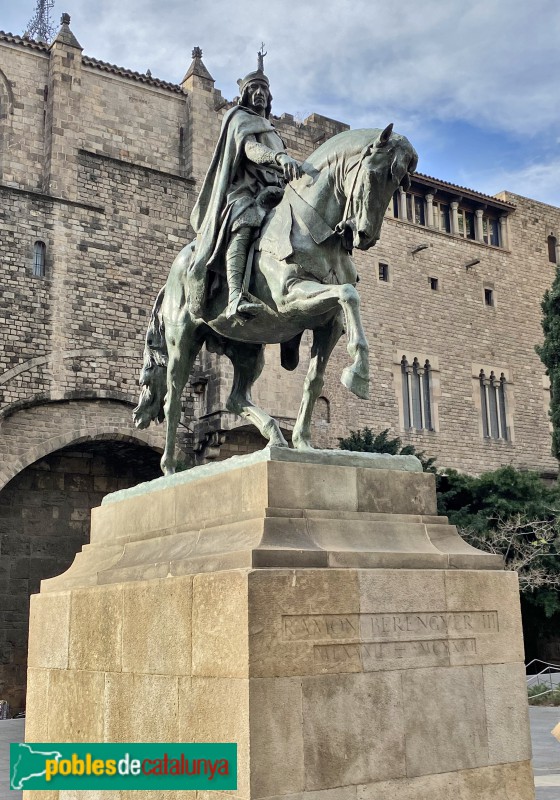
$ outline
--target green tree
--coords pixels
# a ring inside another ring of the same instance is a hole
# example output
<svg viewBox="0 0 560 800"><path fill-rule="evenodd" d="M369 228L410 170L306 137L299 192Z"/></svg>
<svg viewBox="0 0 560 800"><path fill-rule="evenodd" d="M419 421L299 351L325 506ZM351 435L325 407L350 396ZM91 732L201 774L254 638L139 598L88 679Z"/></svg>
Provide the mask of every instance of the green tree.
<svg viewBox="0 0 560 800"><path fill-rule="evenodd" d="M560 487L547 486L536 472L522 472L508 466L474 477L449 470L437 476L438 498L438 513L448 516L450 523L455 524L463 538L477 548L500 554L504 557L506 568L518 571L522 593L527 602L538 607L549 617L560 612Z"/></svg>
<svg viewBox="0 0 560 800"><path fill-rule="evenodd" d="M376 435L372 429L366 426L363 430L351 431L348 438L339 438L339 449L361 452L382 453L393 455L415 455L420 461L424 471L436 473L435 458L429 457L422 451L417 451L413 445L407 445L403 446L400 437L391 437L388 427Z"/></svg>
<svg viewBox="0 0 560 800"><path fill-rule="evenodd" d="M546 368L546 372L550 380L551 393L550 416L553 428L552 439L552 452L555 457L560 460L560 268L557 268L555 279L551 288L546 291L541 306L543 314L542 321L542 326L544 334L544 341L542 345L535 348Z"/></svg>
<svg viewBox="0 0 560 800"><path fill-rule="evenodd" d="M348 437L339 439L339 446L342 450L395 454L413 454L419 458L425 471L436 473L438 513L449 518L450 523L457 526L462 537L476 548L503 555L507 569L518 571L522 595L528 603L539 609L539 614L549 618L560 613L560 486L546 486L537 473L517 470L509 466L474 477L450 469L439 473L434 466L435 458L429 458L409 445L403 447L400 437L390 435L388 428L377 434L367 427L350 433Z"/></svg>

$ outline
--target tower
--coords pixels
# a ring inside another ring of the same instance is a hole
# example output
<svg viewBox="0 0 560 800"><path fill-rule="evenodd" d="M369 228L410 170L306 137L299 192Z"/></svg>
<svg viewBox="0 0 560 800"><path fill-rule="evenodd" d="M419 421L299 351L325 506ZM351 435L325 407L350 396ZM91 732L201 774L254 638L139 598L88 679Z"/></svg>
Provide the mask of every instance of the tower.
<svg viewBox="0 0 560 800"><path fill-rule="evenodd" d="M37 0L37 3L34 15L29 22L26 30L24 36L42 42L48 43L53 39L56 32L56 28L52 22L51 17L51 12L54 7L54 0Z"/></svg>

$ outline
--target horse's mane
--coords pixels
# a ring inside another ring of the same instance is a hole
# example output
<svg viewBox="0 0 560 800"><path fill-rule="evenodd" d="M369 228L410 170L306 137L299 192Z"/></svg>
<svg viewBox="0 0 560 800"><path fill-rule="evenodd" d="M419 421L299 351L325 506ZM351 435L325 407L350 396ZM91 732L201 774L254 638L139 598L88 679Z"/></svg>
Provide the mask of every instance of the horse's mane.
<svg viewBox="0 0 560 800"><path fill-rule="evenodd" d="M344 131L327 140L316 149L305 161L310 164L318 170L322 169L327 163L342 158L348 158L361 153L364 147L376 140L383 129L357 129ZM392 132L391 138L397 141L401 140L409 144L404 136Z"/></svg>
<svg viewBox="0 0 560 800"><path fill-rule="evenodd" d="M357 129L344 131L323 142L306 160L309 163L317 169L324 167L326 163L339 158L352 156L360 153L366 145L374 141L381 132L381 129Z"/></svg>

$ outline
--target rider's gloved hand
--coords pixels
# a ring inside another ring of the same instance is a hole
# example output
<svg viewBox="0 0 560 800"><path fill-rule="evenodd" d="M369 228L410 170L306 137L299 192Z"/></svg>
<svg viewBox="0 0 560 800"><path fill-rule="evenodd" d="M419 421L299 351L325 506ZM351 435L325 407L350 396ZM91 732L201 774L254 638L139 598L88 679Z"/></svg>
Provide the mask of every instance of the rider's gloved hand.
<svg viewBox="0 0 560 800"><path fill-rule="evenodd" d="M300 163L287 154L285 153L279 153L276 157L277 162L283 171L284 181L289 182L301 177L303 173Z"/></svg>

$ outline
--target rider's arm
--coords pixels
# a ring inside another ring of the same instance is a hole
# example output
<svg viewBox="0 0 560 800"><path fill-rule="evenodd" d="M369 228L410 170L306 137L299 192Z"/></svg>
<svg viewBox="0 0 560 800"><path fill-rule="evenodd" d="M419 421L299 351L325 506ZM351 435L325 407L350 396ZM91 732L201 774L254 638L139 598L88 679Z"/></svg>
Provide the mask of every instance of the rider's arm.
<svg viewBox="0 0 560 800"><path fill-rule="evenodd" d="M248 159L254 163L273 166L280 166L276 156L283 154L281 150L277 153L265 145L257 141L255 137L251 135L246 137L245 142L245 154Z"/></svg>
<svg viewBox="0 0 560 800"><path fill-rule="evenodd" d="M248 159L254 163L272 166L279 168L282 172L285 180L289 181L295 178L301 177L302 171L299 163L284 151L275 152L272 149L257 141L253 135L248 135L245 140L245 154Z"/></svg>

